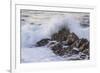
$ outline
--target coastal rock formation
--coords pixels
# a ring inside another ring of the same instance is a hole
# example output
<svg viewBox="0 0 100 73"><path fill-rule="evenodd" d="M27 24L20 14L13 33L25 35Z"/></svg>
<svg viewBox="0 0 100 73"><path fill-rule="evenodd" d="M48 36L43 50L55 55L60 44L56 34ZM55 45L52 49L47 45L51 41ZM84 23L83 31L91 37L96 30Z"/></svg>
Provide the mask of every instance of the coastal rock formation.
<svg viewBox="0 0 100 73"><path fill-rule="evenodd" d="M73 55L77 55L81 53L80 58L77 58L77 60L85 59L87 55L89 60L89 41L88 40L84 38L80 38L73 32L70 33L70 31L65 29L66 28L62 28L59 32L52 35L51 38L52 39L45 38L47 39L43 39L36 43L37 48L38 47L48 45L46 46L50 47L54 54L58 55L59 56L63 56L67 55L67 57L69 57Z"/></svg>

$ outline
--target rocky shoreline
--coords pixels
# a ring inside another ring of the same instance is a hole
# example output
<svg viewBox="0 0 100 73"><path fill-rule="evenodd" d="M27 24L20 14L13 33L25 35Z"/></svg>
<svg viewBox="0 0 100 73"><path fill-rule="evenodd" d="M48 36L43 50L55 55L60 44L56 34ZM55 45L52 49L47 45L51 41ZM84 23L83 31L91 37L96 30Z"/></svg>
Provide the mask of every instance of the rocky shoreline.
<svg viewBox="0 0 100 73"><path fill-rule="evenodd" d="M89 45L89 41L87 39L83 38L79 38L74 32L70 32L70 30L65 28L62 28L62 29L58 31L59 32L54 34L50 37L52 38L46 38L41 40L37 42L35 46L37 47L46 46L50 48L52 49L50 50L54 51L52 52L58 56L65 57L63 56L67 56L64 58L69 57L70 57L74 55L79 55L79 58L70 59L73 60L82 60L87 58L87 59L91 58L89 56L89 52L90 48Z"/></svg>

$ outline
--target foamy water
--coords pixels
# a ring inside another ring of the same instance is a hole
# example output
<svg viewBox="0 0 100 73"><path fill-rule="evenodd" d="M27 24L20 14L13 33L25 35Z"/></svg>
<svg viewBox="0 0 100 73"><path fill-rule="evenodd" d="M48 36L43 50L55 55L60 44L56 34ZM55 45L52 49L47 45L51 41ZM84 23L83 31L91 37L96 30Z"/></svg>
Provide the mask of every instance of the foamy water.
<svg viewBox="0 0 100 73"><path fill-rule="evenodd" d="M63 58L55 55L50 49L51 48L44 47L46 46L42 47L36 47L34 46L36 43L37 42L44 38L50 38L52 34L53 34L59 31L62 27L66 27L66 29L70 29L71 32L73 32L79 36L77 37L83 38L87 38L89 41L89 27L85 28L81 27L80 25L80 21L83 15L86 15L83 13L84 14L80 13L82 14L75 13L77 14L73 13L67 13L51 12L45 12L37 11L39 12L33 11L22 11L22 15L21 19L23 19L23 21L21 21L21 27L22 25L21 32L21 36L22 40L21 38L22 45L21 50L22 50L21 59L22 62L37 62L54 61L59 61L68 60L67 58ZM78 57L77 55L76 57Z"/></svg>

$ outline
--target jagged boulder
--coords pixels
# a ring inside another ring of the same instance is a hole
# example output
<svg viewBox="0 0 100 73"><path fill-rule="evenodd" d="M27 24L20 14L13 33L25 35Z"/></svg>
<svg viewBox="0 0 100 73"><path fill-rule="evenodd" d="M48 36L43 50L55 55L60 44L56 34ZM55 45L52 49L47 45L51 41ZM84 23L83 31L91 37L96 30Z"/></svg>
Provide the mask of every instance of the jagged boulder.
<svg viewBox="0 0 100 73"><path fill-rule="evenodd" d="M79 40L78 36L74 33L73 32L69 34L66 41L67 43L67 45L72 45L75 41Z"/></svg>
<svg viewBox="0 0 100 73"><path fill-rule="evenodd" d="M59 32L54 34L51 36L52 40L61 41L59 42L67 40L67 37L70 32L69 33L69 29L63 28L62 28Z"/></svg>
<svg viewBox="0 0 100 73"><path fill-rule="evenodd" d="M85 49L89 49L89 41L86 39L83 38L79 40L79 49L80 51L84 51Z"/></svg>
<svg viewBox="0 0 100 73"><path fill-rule="evenodd" d="M89 47L89 41L87 39L81 38L83 39L80 39L74 42L71 46L74 47L78 48L80 52L83 52L83 50L85 54L86 52L88 55Z"/></svg>

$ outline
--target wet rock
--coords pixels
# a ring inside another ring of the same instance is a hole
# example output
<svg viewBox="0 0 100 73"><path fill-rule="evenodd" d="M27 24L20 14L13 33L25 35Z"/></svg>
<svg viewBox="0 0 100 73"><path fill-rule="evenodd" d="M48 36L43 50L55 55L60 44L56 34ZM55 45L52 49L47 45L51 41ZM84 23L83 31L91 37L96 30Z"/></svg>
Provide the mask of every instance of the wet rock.
<svg viewBox="0 0 100 73"><path fill-rule="evenodd" d="M79 58L70 58L72 59L68 59L71 60L82 60Z"/></svg>
<svg viewBox="0 0 100 73"><path fill-rule="evenodd" d="M53 49L58 49L64 47L60 44L62 43L60 43L56 44L56 45L51 48Z"/></svg>
<svg viewBox="0 0 100 73"><path fill-rule="evenodd" d="M65 47L63 47L61 43L58 44L52 47L52 51L57 55L61 56L66 55L71 56L73 52L74 53L76 52L74 50L72 51L73 48L71 46Z"/></svg>
<svg viewBox="0 0 100 73"><path fill-rule="evenodd" d="M59 42L64 41L66 40L69 33L69 29L63 28L59 31L59 32L52 35L52 40L61 41Z"/></svg>
<svg viewBox="0 0 100 73"><path fill-rule="evenodd" d="M79 50L72 48L74 47L68 46L70 47L65 48L65 55L70 56L77 54L79 54Z"/></svg>
<svg viewBox="0 0 100 73"><path fill-rule="evenodd" d="M77 54L79 54L79 51L74 49L71 51L71 53L72 55Z"/></svg>
<svg viewBox="0 0 100 73"><path fill-rule="evenodd" d="M79 48L79 49L81 52L86 49L89 49L89 41L87 39L81 38L83 39L80 39L74 42L71 46L74 47Z"/></svg>
<svg viewBox="0 0 100 73"><path fill-rule="evenodd" d="M86 57L86 55L84 54L80 56L81 59L85 59Z"/></svg>
<svg viewBox="0 0 100 73"><path fill-rule="evenodd" d="M72 52L73 47L69 46L66 48L64 48L65 52L65 56L66 55L70 56L71 54L71 50Z"/></svg>
<svg viewBox="0 0 100 73"><path fill-rule="evenodd" d="M66 56L64 57L69 57L77 55L80 57L78 58L75 57L70 59L71 61L71 59L76 60L81 60L86 59L87 56L89 60L89 41L87 39L83 38L79 39L79 38L76 34L72 32L71 34L68 29L67 31L65 28L62 28L59 32L52 35L51 38L52 39L45 38L47 39L43 39L36 43L37 48L38 47L42 46L46 46L45 45L51 49L53 53L59 56L64 56L62 57ZM80 55L78 54L83 53Z"/></svg>
<svg viewBox="0 0 100 73"><path fill-rule="evenodd" d="M35 46L37 47L44 46L49 43L50 39L46 38L47 39L43 39L37 42Z"/></svg>
<svg viewBox="0 0 100 73"><path fill-rule="evenodd" d="M86 49L89 49L89 41L86 39L82 38L81 40L80 38L79 46L79 50L82 51Z"/></svg>
<svg viewBox="0 0 100 73"><path fill-rule="evenodd" d="M89 51L90 53L89 49L85 49L84 51L83 49L83 53L87 55L89 55Z"/></svg>
<svg viewBox="0 0 100 73"><path fill-rule="evenodd" d="M74 33L70 33L68 36L66 41L68 45L72 45L75 41L79 39L77 35Z"/></svg>
<svg viewBox="0 0 100 73"><path fill-rule="evenodd" d="M57 55L62 56L64 55L64 50L63 46L59 43L58 44L52 47L52 51Z"/></svg>
<svg viewBox="0 0 100 73"><path fill-rule="evenodd" d="M60 41L58 41L60 43L52 47L52 50L56 55L63 56L63 55L67 55L69 57L73 55L78 55L79 54L79 52L81 52L84 53L84 55L89 55L89 41L86 39L83 38L82 39L79 39L78 36L75 33L70 33L67 35L67 39L61 40L59 39ZM81 55L81 57L82 59L85 59L86 56ZM55 38L57 38L57 37L59 34L56 33L56 37ZM61 34L61 32L59 32ZM53 45L54 43L52 43ZM65 47L66 45L67 47ZM55 39L56 40L56 39ZM58 40L58 39L57 40Z"/></svg>
<svg viewBox="0 0 100 73"><path fill-rule="evenodd" d="M80 42L80 40L77 40L70 46L74 47L79 48Z"/></svg>

